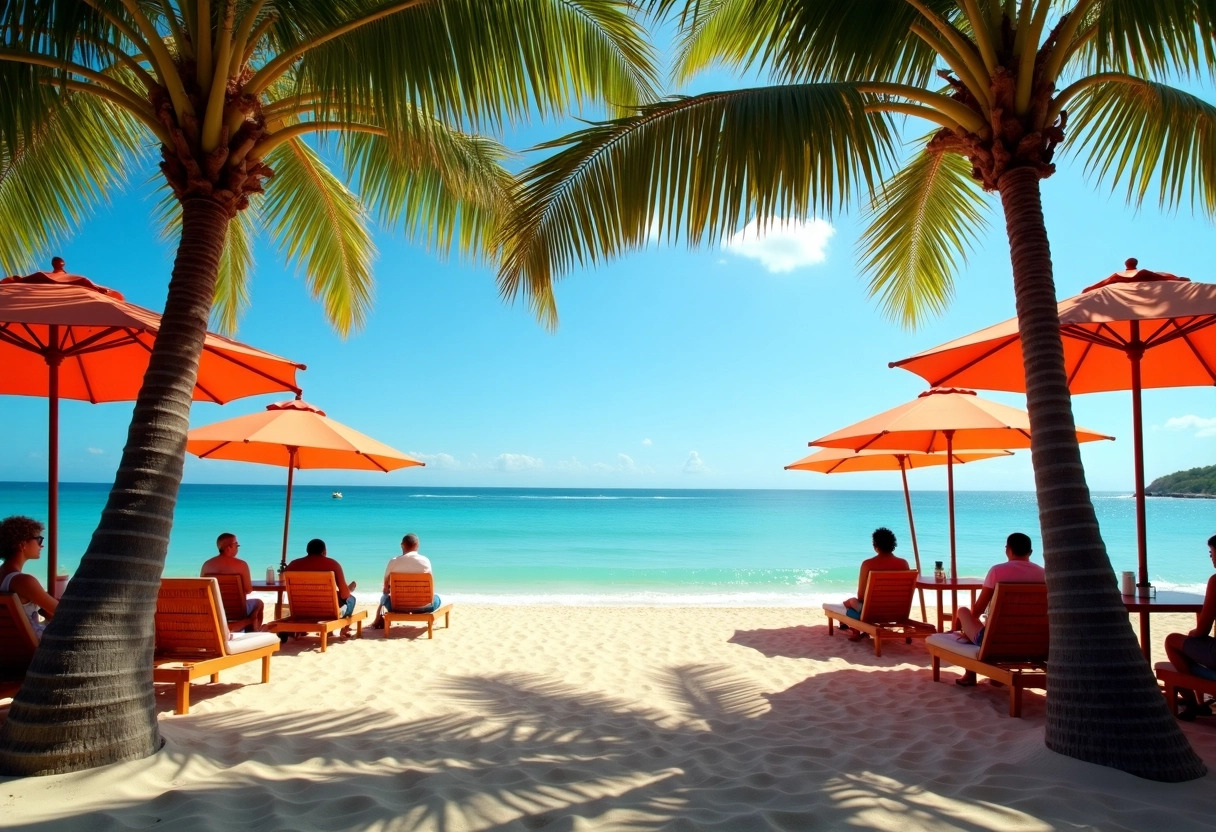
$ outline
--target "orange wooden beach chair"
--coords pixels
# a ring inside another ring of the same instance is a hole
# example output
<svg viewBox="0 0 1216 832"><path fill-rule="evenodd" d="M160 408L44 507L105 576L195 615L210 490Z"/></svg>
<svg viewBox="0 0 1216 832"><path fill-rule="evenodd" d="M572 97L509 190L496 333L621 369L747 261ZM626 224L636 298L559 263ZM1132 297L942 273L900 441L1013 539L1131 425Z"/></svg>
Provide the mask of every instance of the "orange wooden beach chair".
<svg viewBox="0 0 1216 832"><path fill-rule="evenodd" d="M221 670L258 659L262 660L262 683L270 682L270 656L280 648L277 637L269 633L230 633L225 619L217 580L206 578L162 578L155 615L156 644L153 677L155 682L173 683L176 687L176 713L184 714L189 712L191 681L209 675L212 683L218 683Z"/></svg>
<svg viewBox="0 0 1216 832"><path fill-rule="evenodd" d="M875 656L881 656L883 638L903 638L908 644L914 639L924 639L938 631L933 625L911 619L910 614L917 576L916 570L884 570L871 572L868 577L861 619L849 618L845 604L826 603L822 605L826 617L829 635L834 635L834 624L838 622L870 635L874 643Z"/></svg>
<svg viewBox="0 0 1216 832"><path fill-rule="evenodd" d="M1206 694L1216 697L1216 680L1198 676L1179 670L1171 662L1157 662L1154 667L1156 677L1162 684L1164 688L1164 694L1172 714L1178 716L1178 703L1177 690L1183 689L1192 691L1198 699L1202 700L1202 694Z"/></svg>
<svg viewBox="0 0 1216 832"><path fill-rule="evenodd" d="M18 596L13 593L0 593L0 698L7 698L16 694L25 676L38 644L37 638Z"/></svg>
<svg viewBox="0 0 1216 832"><path fill-rule="evenodd" d="M932 658L932 679L939 680L941 662L953 664L1007 685L1010 693L1010 717L1021 717L1022 691L1026 688L1044 689L1046 684L1048 649L1048 625L1046 585L1036 583L1002 583L997 584L992 598L981 645L960 641L958 633L944 633L932 636L926 640L926 646Z"/></svg>
<svg viewBox="0 0 1216 832"><path fill-rule="evenodd" d="M229 574L218 574L207 576L215 578L218 584L224 613L229 630L233 632L241 631L253 625L253 617L246 614L247 598L242 592L240 576Z"/></svg>
<svg viewBox="0 0 1216 832"><path fill-rule="evenodd" d="M391 607L396 610L405 610L416 609L428 606L434 601L433 575L424 573L393 573L389 575ZM442 615L445 628L450 628L450 613L453 607L452 602L444 602L436 609L429 612L384 612L385 635L387 638L392 623L400 621L425 621L428 638L433 638L433 626L436 619Z"/></svg>
<svg viewBox="0 0 1216 832"><path fill-rule="evenodd" d="M317 633L320 639L321 651L326 652L329 633L351 625L356 625L356 637L362 638L362 621L367 617L367 610L357 610L350 616L342 617L337 595L337 589L332 572L287 571L283 573L290 615L267 624L267 630L276 633Z"/></svg>

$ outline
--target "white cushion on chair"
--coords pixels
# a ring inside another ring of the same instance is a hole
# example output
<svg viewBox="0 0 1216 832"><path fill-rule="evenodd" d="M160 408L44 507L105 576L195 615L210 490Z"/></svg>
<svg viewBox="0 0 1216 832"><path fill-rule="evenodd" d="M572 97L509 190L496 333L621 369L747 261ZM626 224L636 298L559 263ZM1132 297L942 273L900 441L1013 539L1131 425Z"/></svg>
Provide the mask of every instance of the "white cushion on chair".
<svg viewBox="0 0 1216 832"><path fill-rule="evenodd" d="M276 633L262 632L255 632L251 633L240 632L232 634L226 645L228 655L237 654L279 643L279 637Z"/></svg>
<svg viewBox="0 0 1216 832"><path fill-rule="evenodd" d="M847 609L843 603L823 603L822 606L823 610L843 615L847 613Z"/></svg>
<svg viewBox="0 0 1216 832"><path fill-rule="evenodd" d="M977 659L981 646L969 642L960 640L960 634L953 632L947 633L938 633L928 636L925 644L931 644L946 652L953 653L965 658Z"/></svg>

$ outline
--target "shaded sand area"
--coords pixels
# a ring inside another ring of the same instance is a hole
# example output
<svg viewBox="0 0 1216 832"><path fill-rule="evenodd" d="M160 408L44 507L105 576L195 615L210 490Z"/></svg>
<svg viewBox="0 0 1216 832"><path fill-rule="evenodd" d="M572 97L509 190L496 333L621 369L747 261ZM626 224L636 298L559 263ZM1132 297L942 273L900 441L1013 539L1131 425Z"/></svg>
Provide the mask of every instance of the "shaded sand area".
<svg viewBox="0 0 1216 832"><path fill-rule="evenodd" d="M1024 719L1009 719L1006 691L932 682L923 645L892 644L876 659L869 645L828 636L819 611L796 609L477 607L457 604L451 630L437 630L432 642L409 628L335 644L322 656L309 641L293 641L274 660L270 685L259 685L257 663L226 672L220 685L195 685L191 714L174 717L169 685L157 694L166 749L152 758L85 773L0 782L0 826L24 830L174 829L439 830L762 830L1105 830L1209 830L1216 815L1216 774L1181 786L1154 783L1056 755L1043 748L1044 702L1040 694L1027 693ZM1182 726L1198 751L1216 771L1216 717ZM1154 616L1155 635L1192 626L1193 616Z"/></svg>

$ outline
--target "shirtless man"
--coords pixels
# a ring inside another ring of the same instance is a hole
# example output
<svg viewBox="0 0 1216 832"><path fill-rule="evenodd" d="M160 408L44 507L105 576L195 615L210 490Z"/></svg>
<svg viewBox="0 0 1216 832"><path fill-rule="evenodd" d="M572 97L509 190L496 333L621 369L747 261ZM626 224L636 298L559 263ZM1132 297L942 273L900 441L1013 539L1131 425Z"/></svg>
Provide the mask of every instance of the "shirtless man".
<svg viewBox="0 0 1216 832"><path fill-rule="evenodd" d="M844 603L848 617L860 620L864 596L870 572L877 571L908 570L909 566L905 560L894 555L896 540L895 534L883 526L872 532L872 545L876 556L863 560L860 567L857 597L847 599ZM862 638L866 635L854 629L848 638L854 642Z"/></svg>
<svg viewBox="0 0 1216 832"><path fill-rule="evenodd" d="M252 591L252 581L248 564L237 556L240 545L235 534L226 532L219 535L216 542L218 554L203 563L200 573L202 577L221 575L237 575L241 583L241 592L247 597ZM253 624L246 630L255 632L261 630L264 614L264 605L261 599L246 597L246 615L253 618Z"/></svg>
<svg viewBox="0 0 1216 832"><path fill-rule="evenodd" d="M347 617L353 614L356 604L356 599L353 593L357 586L355 580L347 583L340 562L328 557L325 542L320 539L311 539L306 546L306 556L292 561L285 567L285 571L299 571L328 572L333 573L337 589L337 593L343 616Z"/></svg>

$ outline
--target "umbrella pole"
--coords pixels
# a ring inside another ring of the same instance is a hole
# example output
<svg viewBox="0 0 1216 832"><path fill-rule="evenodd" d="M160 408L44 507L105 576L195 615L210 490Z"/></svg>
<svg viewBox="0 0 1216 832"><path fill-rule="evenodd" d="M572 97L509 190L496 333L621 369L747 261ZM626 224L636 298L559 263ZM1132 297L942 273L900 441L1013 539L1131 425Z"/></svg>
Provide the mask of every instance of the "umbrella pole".
<svg viewBox="0 0 1216 832"><path fill-rule="evenodd" d="M908 485L906 474L906 457L901 454L898 458L899 461L912 544L918 578L921 573L921 566ZM922 614L922 620L927 621L927 613L923 588L918 588L919 597Z"/></svg>
<svg viewBox="0 0 1216 832"><path fill-rule="evenodd" d="M280 571L286 568L287 561L286 557L287 553L291 505L293 481L296 460L297 448L289 448L289 458L286 503L282 548Z"/></svg>
<svg viewBox="0 0 1216 832"><path fill-rule="evenodd" d="M56 590L56 582L58 571L57 557L58 517L59 419L59 368L62 357L56 352L52 352L47 358L48 370L48 414L49 432L48 455L48 501L46 546L48 582L47 591L53 595ZM49 330L49 340L52 351L57 347L59 325L50 325Z"/></svg>
<svg viewBox="0 0 1216 832"><path fill-rule="evenodd" d="M1147 553L1146 504L1144 477L1144 458L1141 389L1141 354L1139 349L1133 349L1129 354L1131 365L1134 465L1138 560L1138 582L1143 585L1148 583ZM1132 321L1132 334L1134 343L1139 341L1138 322Z"/></svg>
<svg viewBox="0 0 1216 832"><path fill-rule="evenodd" d="M951 566L951 580L957 580L955 516L953 470L953 449L952 444L953 430L945 431L948 460L947 464L948 486L948 506Z"/></svg>

